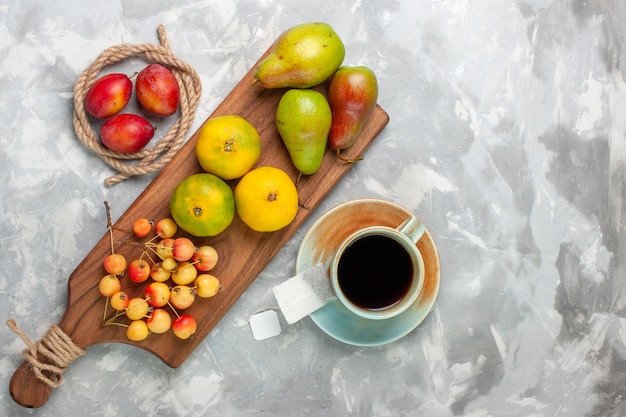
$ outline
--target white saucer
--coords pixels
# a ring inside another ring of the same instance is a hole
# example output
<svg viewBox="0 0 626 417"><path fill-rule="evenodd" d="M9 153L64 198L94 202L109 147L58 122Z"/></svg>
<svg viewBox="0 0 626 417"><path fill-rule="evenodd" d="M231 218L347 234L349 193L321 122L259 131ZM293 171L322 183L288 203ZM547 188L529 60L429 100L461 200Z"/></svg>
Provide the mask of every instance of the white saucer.
<svg viewBox="0 0 626 417"><path fill-rule="evenodd" d="M440 279L440 266L438 252L430 233L427 229L417 245L423 257L425 266L425 280L422 292L414 304L403 313L393 318L382 320L370 320L357 316L351 312L338 300L329 303L309 315L317 326L333 338L348 344L359 346L373 346L382 345L399 339L414 330L428 315L433 306L438 292ZM324 213L311 227L305 236L299 250L296 262L296 273L300 273L322 262L329 267L336 248L349 235L360 228L376 225L396 227L412 213L404 207L388 201L379 199L356 199L341 204Z"/></svg>

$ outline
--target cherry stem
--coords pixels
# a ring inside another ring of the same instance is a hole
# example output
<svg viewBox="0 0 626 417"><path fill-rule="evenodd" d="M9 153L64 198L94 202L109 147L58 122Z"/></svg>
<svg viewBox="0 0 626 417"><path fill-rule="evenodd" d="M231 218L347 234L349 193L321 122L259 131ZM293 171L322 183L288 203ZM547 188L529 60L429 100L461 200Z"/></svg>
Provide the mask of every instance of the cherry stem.
<svg viewBox="0 0 626 417"><path fill-rule="evenodd" d="M113 237L113 233L112 228L113 230L113 225L111 220L110 207L108 201L105 200L104 203L106 211L107 222L107 226L109 233L111 244L111 253L113 254L115 253L114 246Z"/></svg>
<svg viewBox="0 0 626 417"><path fill-rule="evenodd" d="M172 310L179 319L180 317L180 315L179 314L172 304L168 301L168 305Z"/></svg>
<svg viewBox="0 0 626 417"><path fill-rule="evenodd" d="M121 316L125 314L120 311L117 311L115 315L114 315L108 319L103 320L103 325L106 326L113 324L121 324L119 323L114 320Z"/></svg>
<svg viewBox="0 0 626 417"><path fill-rule="evenodd" d="M120 242L120 243L124 245L131 246L140 247L144 247L144 244L134 241L130 239L127 239Z"/></svg>
<svg viewBox="0 0 626 417"><path fill-rule="evenodd" d="M161 258L158 254L158 253L154 248L155 245L146 245L146 248L153 252L156 255L160 258Z"/></svg>
<svg viewBox="0 0 626 417"><path fill-rule="evenodd" d="M160 238L160 234L158 234L156 235L146 242L145 241L144 245L151 245L149 244L155 245L154 241L155 241Z"/></svg>
<svg viewBox="0 0 626 417"><path fill-rule="evenodd" d="M108 304L109 304L109 297L106 297L104 312L103 317L103 322L107 321L106 320Z"/></svg>
<svg viewBox="0 0 626 417"><path fill-rule="evenodd" d="M115 322L111 321L111 322L104 324L107 325L116 325L121 327L125 327L127 328L130 326L128 325L123 323Z"/></svg>
<svg viewBox="0 0 626 417"><path fill-rule="evenodd" d="M140 257L140 259L145 255L150 261L152 265L156 264L155 260L153 259L147 251L148 250L144 250L144 251Z"/></svg>

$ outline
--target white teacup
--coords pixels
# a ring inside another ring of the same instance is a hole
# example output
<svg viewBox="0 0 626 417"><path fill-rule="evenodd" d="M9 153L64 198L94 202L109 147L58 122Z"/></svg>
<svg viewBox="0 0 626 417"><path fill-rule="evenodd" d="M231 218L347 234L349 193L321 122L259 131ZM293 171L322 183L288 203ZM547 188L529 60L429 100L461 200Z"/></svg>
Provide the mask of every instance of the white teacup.
<svg viewBox="0 0 626 417"><path fill-rule="evenodd" d="M384 226L373 226L361 229L348 236L338 247L330 269L331 284L339 300L353 313L368 319L388 319L402 313L416 301L424 285L424 262L421 254L416 246L417 241L422 237L426 227L413 215L395 229Z"/></svg>

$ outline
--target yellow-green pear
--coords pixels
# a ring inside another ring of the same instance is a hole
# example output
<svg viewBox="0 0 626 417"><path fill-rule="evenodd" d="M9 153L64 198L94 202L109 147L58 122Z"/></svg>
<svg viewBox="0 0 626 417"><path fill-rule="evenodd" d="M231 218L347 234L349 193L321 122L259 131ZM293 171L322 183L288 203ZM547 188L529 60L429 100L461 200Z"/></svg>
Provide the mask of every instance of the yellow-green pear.
<svg viewBox="0 0 626 417"><path fill-rule="evenodd" d="M345 56L345 48L343 42L331 26L326 23L315 22L298 25L283 32L275 42L266 58L259 63L255 70L254 79L266 88L308 88L320 84L329 78L341 65Z"/></svg>
<svg viewBox="0 0 626 417"><path fill-rule="evenodd" d="M276 114L276 123L277 129L289 153L292 163L302 174L309 175L314 173L319 169L325 152L327 140L332 121L332 114L327 99L319 92L309 89L291 89L284 93L278 104Z"/></svg>

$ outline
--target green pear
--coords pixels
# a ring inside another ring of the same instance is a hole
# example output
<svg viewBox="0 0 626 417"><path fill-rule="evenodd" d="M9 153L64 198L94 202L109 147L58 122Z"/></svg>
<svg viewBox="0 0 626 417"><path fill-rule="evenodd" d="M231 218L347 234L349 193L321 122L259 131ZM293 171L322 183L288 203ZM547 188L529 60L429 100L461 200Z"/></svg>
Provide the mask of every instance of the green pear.
<svg viewBox="0 0 626 417"><path fill-rule="evenodd" d="M256 67L254 75L255 82L259 82L264 88L308 88L320 84L329 78L341 65L345 56L345 47L340 38L331 26L325 23L314 22L298 25L291 28L282 33L273 45L268 55Z"/></svg>
<svg viewBox="0 0 626 417"><path fill-rule="evenodd" d="M314 173L319 169L325 152L327 140L332 121L332 115L330 107L324 95L314 90L308 89L291 89L284 93L278 104L276 114L276 127L288 151L291 160L294 165L302 174L309 175Z"/></svg>

